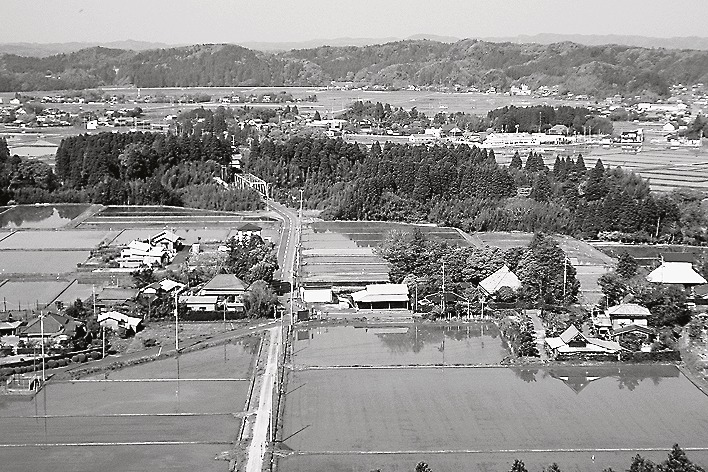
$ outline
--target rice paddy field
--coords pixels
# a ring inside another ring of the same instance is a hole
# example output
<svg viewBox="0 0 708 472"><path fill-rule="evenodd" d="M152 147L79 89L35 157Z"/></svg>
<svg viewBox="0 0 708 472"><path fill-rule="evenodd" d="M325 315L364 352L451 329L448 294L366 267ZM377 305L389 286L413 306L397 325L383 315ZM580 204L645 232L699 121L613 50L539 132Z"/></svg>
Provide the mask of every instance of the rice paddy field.
<svg viewBox="0 0 708 472"><path fill-rule="evenodd" d="M10 280L0 284L0 307L3 311L24 310L31 310L40 309L49 304L59 296L71 283L63 280Z"/></svg>
<svg viewBox="0 0 708 472"><path fill-rule="evenodd" d="M78 263L84 262L90 255L90 251L80 250L49 250L43 251L21 250L9 250L7 251L0 251L0 278L13 274L18 275L39 274L50 275L63 274L76 271Z"/></svg>
<svg viewBox="0 0 708 472"><path fill-rule="evenodd" d="M96 228L103 228L114 229L144 227L149 228L175 228L196 226L201 228L231 226L237 227L247 222L271 222L276 221L265 212L260 213L254 212L221 212L178 207L158 206L113 206L104 208L82 221L79 227L83 229Z"/></svg>
<svg viewBox="0 0 708 472"><path fill-rule="evenodd" d="M623 252L628 252L641 266L648 267L656 265L660 262L660 258L662 254L671 253L682 253L691 254L697 260L708 252L708 247L673 245L637 245L597 242L592 244L593 246L614 258L618 257Z"/></svg>
<svg viewBox="0 0 708 472"><path fill-rule="evenodd" d="M403 326L376 326L362 325L305 327L295 331L293 346L294 363L299 366L380 366L403 365L481 365L498 364L508 353L499 334L499 330L493 322L452 326L430 325L418 324Z"/></svg>
<svg viewBox="0 0 708 472"><path fill-rule="evenodd" d="M388 263L382 258L374 253L374 249L384 240L390 231L412 232L414 228L418 228L427 236L463 246L470 245L461 233L453 228L385 222L335 221L314 222L303 229L302 242L303 265L301 271L302 280L311 283L325 283L347 285L363 285L369 283L388 282Z"/></svg>
<svg viewBox="0 0 708 472"><path fill-rule="evenodd" d="M77 217L89 209L92 205L72 204L58 204L56 205L21 205L7 209L0 214L0 228L14 229L21 228L57 228L65 226Z"/></svg>
<svg viewBox="0 0 708 472"><path fill-rule="evenodd" d="M577 153L582 153L587 167L593 167L597 159L601 159L605 167L621 167L626 170L630 170L649 180L650 188L655 191L665 192L680 188L686 188L704 192L708 191L708 148L684 148L668 149L664 146L651 145L645 143L640 152L634 153L627 152L619 147L604 148L595 146L584 146L580 148L550 148L543 150L533 150L541 153L547 166L552 168L557 155L577 157ZM512 148L494 152L498 163L508 165L514 152ZM529 150L519 150L524 163Z"/></svg>
<svg viewBox="0 0 708 472"><path fill-rule="evenodd" d="M118 235L118 231L92 230L59 230L55 231L17 231L0 241L0 250L88 250L96 248L102 243L107 243L111 241Z"/></svg>
<svg viewBox="0 0 708 472"><path fill-rule="evenodd" d="M515 458L522 459L532 471L556 461L562 470L597 471L611 465L616 471L626 468L637 451L660 462L672 445L678 442L698 464L708 465L708 450L703 439L708 433L708 398L673 366L647 365L524 367L399 366L437 355L424 344L421 349L412 348L408 332L391 330L391 334L408 340L389 345L382 339L386 332L366 333L366 327L341 327L337 330L321 326L309 331L296 331L292 371L287 384L279 468L287 472L297 470L328 471L413 470L417 462L426 461L434 471L482 470L499 472L509 470ZM456 352L471 364L487 364L504 351L498 340L489 334L451 339L448 327L444 327L445 351ZM494 357L484 353L491 347Z"/></svg>
<svg viewBox="0 0 708 472"><path fill-rule="evenodd" d="M254 357L258 350L259 339L255 337L182 355L178 357L140 365L77 381L50 382L35 397L16 399L0 396L0 415L3 425L0 435L0 444L4 463L13 465L14 471L83 471L94 470L117 471L161 470L190 471L225 471L229 463L215 460L217 455L232 448L238 436L248 393Z"/></svg>

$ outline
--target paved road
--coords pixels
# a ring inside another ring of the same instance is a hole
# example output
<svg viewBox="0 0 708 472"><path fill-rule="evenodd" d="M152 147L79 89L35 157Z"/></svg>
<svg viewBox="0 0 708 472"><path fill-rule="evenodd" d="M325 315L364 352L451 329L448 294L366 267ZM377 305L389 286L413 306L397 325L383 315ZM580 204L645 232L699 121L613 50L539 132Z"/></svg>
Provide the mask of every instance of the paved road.
<svg viewBox="0 0 708 472"><path fill-rule="evenodd" d="M290 281L292 276L291 272L294 266L298 241L298 222L297 211L274 201L269 201L270 206L283 220L283 228L281 234L281 240L278 249L278 261L280 268L275 277L283 281Z"/></svg>
<svg viewBox="0 0 708 472"><path fill-rule="evenodd" d="M263 456L269 441L269 428L271 420L273 394L276 378L277 380L277 364L281 339L281 331L279 327L270 328L270 341L267 362L261 382L258 409L256 414L256 418L253 429L252 440L248 453L247 472L261 472Z"/></svg>

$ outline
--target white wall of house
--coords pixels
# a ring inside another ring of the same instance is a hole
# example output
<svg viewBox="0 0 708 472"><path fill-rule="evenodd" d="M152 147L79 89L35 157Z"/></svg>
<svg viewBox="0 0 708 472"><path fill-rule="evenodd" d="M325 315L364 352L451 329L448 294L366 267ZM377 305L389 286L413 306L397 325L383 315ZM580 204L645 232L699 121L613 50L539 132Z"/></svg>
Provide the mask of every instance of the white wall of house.
<svg viewBox="0 0 708 472"><path fill-rule="evenodd" d="M627 326L634 325L646 327L648 326L647 319L643 317L632 318L618 317L612 317L612 329L615 330Z"/></svg>
<svg viewBox="0 0 708 472"><path fill-rule="evenodd" d="M306 303L331 303L333 299L332 290L331 288L311 288L301 287L301 296L302 300Z"/></svg>

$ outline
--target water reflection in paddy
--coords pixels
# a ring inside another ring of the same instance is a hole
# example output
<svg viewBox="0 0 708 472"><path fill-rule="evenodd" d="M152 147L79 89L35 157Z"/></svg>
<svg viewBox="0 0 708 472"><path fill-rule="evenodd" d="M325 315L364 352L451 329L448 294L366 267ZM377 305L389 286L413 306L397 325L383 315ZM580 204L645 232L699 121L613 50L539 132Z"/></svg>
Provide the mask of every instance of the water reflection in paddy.
<svg viewBox="0 0 708 472"><path fill-rule="evenodd" d="M415 324L401 327L390 326L382 327L360 326L322 326L295 330L294 339L295 364L309 366L370 365L421 365L444 364L497 364L508 355L496 324L489 322L481 322L454 326L440 325Z"/></svg>
<svg viewBox="0 0 708 472"><path fill-rule="evenodd" d="M59 205L19 205L3 213L0 217L0 227L5 228L58 228L68 223L90 207L90 205Z"/></svg>

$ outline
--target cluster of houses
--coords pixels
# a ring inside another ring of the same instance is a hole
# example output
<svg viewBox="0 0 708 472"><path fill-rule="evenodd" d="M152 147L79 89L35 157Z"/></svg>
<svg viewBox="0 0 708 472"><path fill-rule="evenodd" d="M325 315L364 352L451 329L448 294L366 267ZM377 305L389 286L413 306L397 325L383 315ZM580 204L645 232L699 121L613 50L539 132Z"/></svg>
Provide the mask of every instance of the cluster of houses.
<svg viewBox="0 0 708 472"><path fill-rule="evenodd" d="M164 230L145 241L137 240L131 241L126 247L121 250L120 257L116 258L114 262L118 263L120 268L124 268L133 269L143 267L147 267L162 266L172 261L183 245L184 239L170 230Z"/></svg>
<svg viewBox="0 0 708 472"><path fill-rule="evenodd" d="M622 303L608 308L592 317L593 330L596 336L581 332L577 327L571 325L559 337L545 337L546 348L552 356L586 354L594 355L615 354L627 349L622 346L622 341L630 337L641 340L641 351L650 351L656 332L649 326L650 310L635 303ZM646 276L646 280L652 283L674 285L679 286L688 291L695 297L695 287L706 284L706 280L692 268L693 257L689 254L679 253L671 253L662 255L662 264Z"/></svg>

